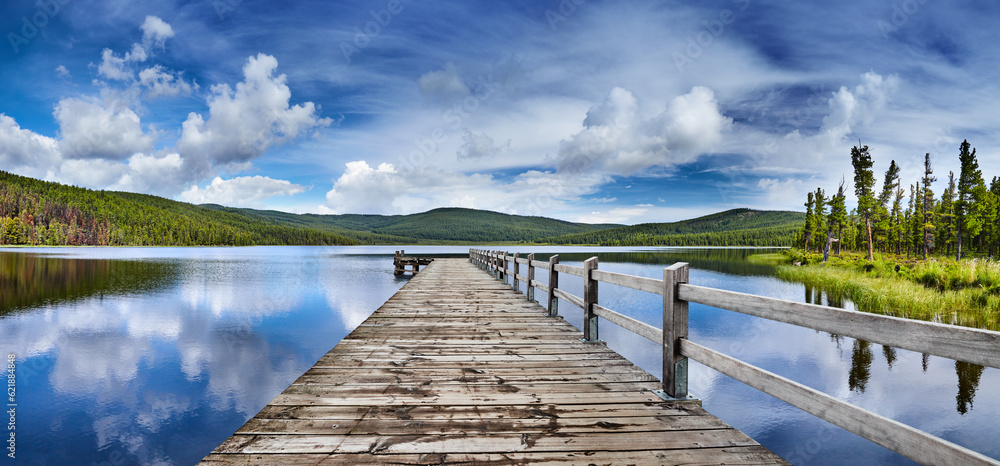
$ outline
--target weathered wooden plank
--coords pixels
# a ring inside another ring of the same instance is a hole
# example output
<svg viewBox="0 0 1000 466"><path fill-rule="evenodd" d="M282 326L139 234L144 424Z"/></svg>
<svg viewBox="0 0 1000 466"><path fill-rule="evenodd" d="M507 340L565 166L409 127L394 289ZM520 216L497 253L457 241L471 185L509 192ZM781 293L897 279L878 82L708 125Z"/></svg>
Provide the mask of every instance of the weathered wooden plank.
<svg viewBox="0 0 1000 466"><path fill-rule="evenodd" d="M662 330L658 328L611 310L599 305L594 305L595 314L638 335L648 339L658 344L662 342Z"/></svg>
<svg viewBox="0 0 1000 466"><path fill-rule="evenodd" d="M342 406L362 404L367 405L411 404L420 405L432 404L439 405L467 405L472 406L526 404L579 404L615 402L624 403L637 403L663 401L651 391L642 392L531 393L492 393L484 395L450 394L439 395L429 392L409 391L404 388L398 389L398 393L363 396L359 395L346 398L335 395L327 396L320 394L303 394L291 393L303 386L292 386L271 401L271 405L315 405Z"/></svg>
<svg viewBox="0 0 1000 466"><path fill-rule="evenodd" d="M332 384L316 383L304 384L294 383L285 390L285 394L303 394L349 396L366 396L397 393L449 397L453 396L521 393L531 394L542 393L556 394L567 393L603 393L652 391L659 388L655 382L583 382L575 383L553 382L529 382L509 381L502 378L492 383L470 384L438 384L431 381L427 383L401 383L395 380L387 380L380 383L375 382L367 384Z"/></svg>
<svg viewBox="0 0 1000 466"><path fill-rule="evenodd" d="M840 400L824 393L746 363L682 338L680 345L682 354L701 363L821 418L923 464L999 465L999 461L880 415Z"/></svg>
<svg viewBox="0 0 1000 466"><path fill-rule="evenodd" d="M682 416L635 417L613 420L599 418L571 418L563 419L553 418L470 420L442 419L436 420L379 420L371 419L353 420L251 419L236 434L314 435L411 435L417 432L429 435L488 434L507 433L530 433L570 434L611 432L615 433L660 432L683 430L713 430L730 428L727 424L713 416Z"/></svg>
<svg viewBox="0 0 1000 466"><path fill-rule="evenodd" d="M557 298L562 299L579 308L583 308L585 304L582 298L576 296L557 288L554 293Z"/></svg>
<svg viewBox="0 0 1000 466"><path fill-rule="evenodd" d="M550 293L550 288L545 284L534 280L531 281L532 286L537 288L541 290L546 293Z"/></svg>
<svg viewBox="0 0 1000 466"><path fill-rule="evenodd" d="M333 465L386 464L476 464L507 465L540 464L683 464L687 465L742 464L775 464L774 454L762 446L707 448L671 450L626 451L517 452L483 453L372 454L366 453L325 455L251 454L225 454L213 453L205 458L206 462L212 464L243 465L260 464L310 464ZM305 463L300 458L309 458Z"/></svg>
<svg viewBox="0 0 1000 466"><path fill-rule="evenodd" d="M784 463L777 462L773 453L761 446L743 446L737 447L636 451L595 451L470 453L387 454L381 453L293 455L295 454L211 454L204 459L209 464L241 465L284 464L356 465L367 464L426 465L435 464L481 464L504 465L543 464L561 463L566 464L664 464L705 465L730 464L751 465Z"/></svg>
<svg viewBox="0 0 1000 466"><path fill-rule="evenodd" d="M650 375L633 366L622 364L601 366L556 367L536 368L531 368L514 365L506 365L502 367L494 367L494 365L485 365L461 367L399 367L395 365L384 367L364 367L364 374L391 376L438 377L446 377L458 374L473 377L478 375L504 377L537 375L541 377L550 377L576 375L622 374L645 375ZM314 366L306 374L344 374L348 376L361 376L357 366L346 367L342 366Z"/></svg>
<svg viewBox="0 0 1000 466"><path fill-rule="evenodd" d="M670 416L690 415L695 416L712 416L696 403L674 403L652 402L633 404L626 403L604 404L555 405L442 406L426 405L422 406L412 405L362 406L354 405L334 406L294 405L284 406L268 405L254 418L265 419L344 419L348 420L367 419L433 420L530 419L549 419L588 418L609 419L625 417Z"/></svg>
<svg viewBox="0 0 1000 466"><path fill-rule="evenodd" d="M752 439L731 429L672 431L657 435L646 433L642 435L581 433L565 435L533 434L496 434L476 436L464 435L431 435L419 434L392 436L372 435L235 435L217 449L217 453L264 453L268 452L313 454L318 453L429 453L452 452L458 453L544 451L628 450L680 449L743 446L758 445Z"/></svg>
<svg viewBox="0 0 1000 466"><path fill-rule="evenodd" d="M435 363L449 363L453 362L462 363L501 362L537 362L570 361L576 362L586 360L610 360L627 361L622 356L608 353L545 354L498 354L439 355L431 354L414 355L401 353L392 358L390 354L361 356L353 354L344 354L338 353L325 356L320 360L325 364L330 364L342 361L347 362L359 362L372 363L372 365L382 365L396 361Z"/></svg>
<svg viewBox="0 0 1000 466"><path fill-rule="evenodd" d="M783 300L691 285L681 285L678 290L680 299L809 328L868 341L880 344L996 368L1000 368L1000 333L990 331L908 319Z"/></svg>
<svg viewBox="0 0 1000 466"><path fill-rule="evenodd" d="M603 270L595 270L591 273L594 279L603 282L642 291L658 294L662 294L662 281L658 279L649 278L611 272Z"/></svg>
<svg viewBox="0 0 1000 466"><path fill-rule="evenodd" d="M584 277L585 273L584 269L580 267L571 266L563 264L556 264L554 269L558 272L573 275L580 277Z"/></svg>
<svg viewBox="0 0 1000 466"><path fill-rule="evenodd" d="M582 383L658 382L658 380L647 375L635 372L585 374L567 375L546 375L542 374L522 375L485 375L453 374L449 376L437 374L433 376L427 375L422 376L418 375L373 376L359 376L351 374L347 371L330 374L308 373L296 379L295 384L356 385L364 385L381 383L390 380L402 386L409 385L427 385L432 383L436 385L447 385L451 384L466 385L494 385L500 383L507 383L517 386L524 383L542 384L547 383L558 383L566 386Z"/></svg>
<svg viewBox="0 0 1000 466"><path fill-rule="evenodd" d="M406 352L414 354L544 354L617 353L605 346L571 342L558 345L527 345L491 344L474 346L457 344L425 345L421 344L417 341L404 345L387 343L373 344L364 340L352 340L337 345L336 350L339 354L351 352L366 352L383 353Z"/></svg>

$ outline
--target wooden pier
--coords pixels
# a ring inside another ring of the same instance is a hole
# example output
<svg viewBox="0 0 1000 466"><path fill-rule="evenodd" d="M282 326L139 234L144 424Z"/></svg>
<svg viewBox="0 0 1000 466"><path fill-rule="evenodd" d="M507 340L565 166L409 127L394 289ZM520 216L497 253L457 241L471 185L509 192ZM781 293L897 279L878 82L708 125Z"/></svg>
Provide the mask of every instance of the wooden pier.
<svg viewBox="0 0 1000 466"><path fill-rule="evenodd" d="M581 332L557 316L464 259L436 259L281 394L203 460L206 464L386 464L490 463L513 464L552 462L576 464L785 464L781 458L701 408L699 401L665 401L655 393L662 383L599 342L581 341Z"/></svg>
<svg viewBox="0 0 1000 466"><path fill-rule="evenodd" d="M407 272L411 272L414 276L419 270L420 266L427 266L435 259L427 258L409 257L405 256L405 250L395 251L394 262L394 275L400 275ZM410 267L409 271L406 267Z"/></svg>

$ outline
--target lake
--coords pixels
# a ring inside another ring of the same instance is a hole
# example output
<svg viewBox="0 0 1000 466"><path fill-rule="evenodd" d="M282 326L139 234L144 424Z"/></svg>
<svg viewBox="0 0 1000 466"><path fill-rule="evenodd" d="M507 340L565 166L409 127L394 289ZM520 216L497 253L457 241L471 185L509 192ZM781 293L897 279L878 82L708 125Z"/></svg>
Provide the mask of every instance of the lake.
<svg viewBox="0 0 1000 466"><path fill-rule="evenodd" d="M392 275L393 247L119 248L36 248L0 249L0 355L16 354L16 445L19 464L190 464L196 462L234 432L406 283L410 275ZM892 348L694 304L690 308L690 339L829 394L999 459L1000 371ZM690 369L690 390L709 411L796 464L909 464L908 460L694 362ZM542 259L558 252L561 262L576 265L597 254L601 269L660 279L664 267L680 260L691 264L690 283L798 301L829 304L824 292L774 278L772 268L745 261L752 249L513 247L505 248ZM660 327L661 297L602 283L600 304ZM654 375L661 376L658 346L602 320L599 331L609 346ZM469 247L406 247L408 255L466 256ZM562 301L559 312L578 328L582 326L582 311ZM562 274L560 287L580 296L583 284L581 278Z"/></svg>

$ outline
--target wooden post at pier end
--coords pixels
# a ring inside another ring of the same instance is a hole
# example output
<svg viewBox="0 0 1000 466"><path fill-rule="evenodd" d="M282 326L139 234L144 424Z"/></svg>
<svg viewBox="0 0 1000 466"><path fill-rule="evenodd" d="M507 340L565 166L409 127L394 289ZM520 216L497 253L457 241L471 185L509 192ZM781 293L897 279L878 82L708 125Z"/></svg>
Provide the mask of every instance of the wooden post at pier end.
<svg viewBox="0 0 1000 466"><path fill-rule="evenodd" d="M535 302L535 288L534 284L535 276L535 268L534 263L536 254L532 253L528 255L527 283L526 296L527 301Z"/></svg>
<svg viewBox="0 0 1000 466"><path fill-rule="evenodd" d="M584 317L583 340L587 342L599 342L598 321L598 317L594 311L594 307L598 302L598 281L592 277L592 272L598 268L598 257L591 257L584 262Z"/></svg>
<svg viewBox="0 0 1000 466"><path fill-rule="evenodd" d="M549 258L549 270L548 295L549 299L548 312L549 316L558 316L558 299L555 295L555 290L558 289L558 271L556 270L556 266L559 262L559 255L554 255Z"/></svg>
<svg viewBox="0 0 1000 466"><path fill-rule="evenodd" d="M689 268L687 263L676 263L671 266L663 269L663 306L662 377L663 389L670 398L677 399L688 398L688 359L680 354L680 340L688 337L688 302L678 299L678 284L687 283L689 278Z"/></svg>

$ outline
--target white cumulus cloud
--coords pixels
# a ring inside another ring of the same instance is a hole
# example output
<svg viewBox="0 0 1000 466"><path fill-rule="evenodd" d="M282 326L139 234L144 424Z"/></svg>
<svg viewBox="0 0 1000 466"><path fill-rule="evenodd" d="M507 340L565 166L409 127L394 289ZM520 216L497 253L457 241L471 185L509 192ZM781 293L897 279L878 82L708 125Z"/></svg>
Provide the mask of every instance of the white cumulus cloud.
<svg viewBox="0 0 1000 466"><path fill-rule="evenodd" d="M155 137L142 131L140 117L131 109L118 102L101 102L96 99L67 98L60 101L55 108L54 115L60 127L61 136L60 147L63 154L69 158L96 158L123 159L137 152L151 151Z"/></svg>
<svg viewBox="0 0 1000 466"><path fill-rule="evenodd" d="M167 39L173 37L175 33L170 25L161 19L155 16L147 16L140 28L143 32L143 44L147 46L155 46L163 48Z"/></svg>
<svg viewBox="0 0 1000 466"><path fill-rule="evenodd" d="M186 202L198 204L210 203L242 207L259 207L262 200L277 196L289 196L301 193L306 191L306 187L292 183L286 180L280 180L260 175L239 177L224 180L220 177L215 177L210 184L203 188L194 185L180 195L180 199Z"/></svg>
<svg viewBox="0 0 1000 466"><path fill-rule="evenodd" d="M45 176L46 168L57 162L61 156L58 141L52 138L43 136L26 129L22 129L14 119L0 112L0 164L7 170L13 170L35 177Z"/></svg>
<svg viewBox="0 0 1000 466"><path fill-rule="evenodd" d="M328 118L319 118L317 107L311 102L290 106L291 93L285 74L275 75L278 63L274 57L262 53L248 59L243 69L244 81L236 84L235 90L226 84L216 84L211 87L212 96L208 98L209 114L207 119L200 114L192 112L182 126L182 134L178 144L179 151L187 159L196 159L202 163L225 164L247 162L258 157L271 146L289 141L315 128L329 126L332 121Z"/></svg>
<svg viewBox="0 0 1000 466"><path fill-rule="evenodd" d="M411 168L401 169L389 163L383 163L374 168L362 160L347 163L345 171L335 182L332 189L327 193L323 211L329 213L363 213L400 214L420 212L439 207L463 207L490 210L523 215L545 215L595 191L596 187L608 181L608 176L594 173L570 175L533 170L522 173L509 182L501 182L489 175L476 173L467 174L435 168Z"/></svg>
<svg viewBox="0 0 1000 466"><path fill-rule="evenodd" d="M699 156L714 149L722 141L722 134L731 128L733 120L721 114L714 93L710 89L698 86L692 89L689 93L675 97L663 112L651 118L643 119L639 114L639 104L633 93L621 88L614 88L602 103L590 108L583 123L583 130L560 143L558 166L560 171L576 172L593 169L616 175L631 175L653 167L670 167L693 161Z"/></svg>
<svg viewBox="0 0 1000 466"><path fill-rule="evenodd" d="M161 96L168 96L187 95L191 94L193 90L198 88L197 84L193 85L183 80L182 75L168 70L158 64L152 67L142 70L139 74L139 83L147 89L147 97L151 99Z"/></svg>

